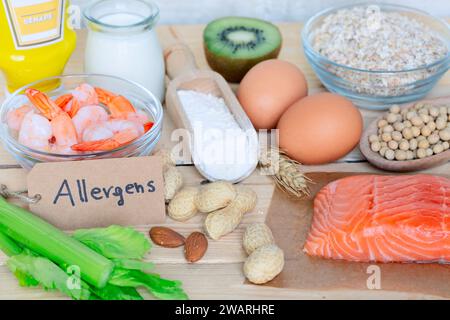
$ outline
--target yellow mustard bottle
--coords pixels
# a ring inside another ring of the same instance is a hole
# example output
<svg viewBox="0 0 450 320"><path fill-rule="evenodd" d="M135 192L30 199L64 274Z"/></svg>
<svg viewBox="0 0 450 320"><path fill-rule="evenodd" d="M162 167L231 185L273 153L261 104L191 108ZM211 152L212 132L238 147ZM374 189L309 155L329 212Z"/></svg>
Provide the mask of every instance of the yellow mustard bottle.
<svg viewBox="0 0 450 320"><path fill-rule="evenodd" d="M0 0L0 70L2 70L6 80L7 89L10 93L30 83L44 78L61 75L68 60L76 46L76 33L68 24L68 12L69 0ZM53 89L59 85L59 81L54 80L37 89L44 90Z"/></svg>

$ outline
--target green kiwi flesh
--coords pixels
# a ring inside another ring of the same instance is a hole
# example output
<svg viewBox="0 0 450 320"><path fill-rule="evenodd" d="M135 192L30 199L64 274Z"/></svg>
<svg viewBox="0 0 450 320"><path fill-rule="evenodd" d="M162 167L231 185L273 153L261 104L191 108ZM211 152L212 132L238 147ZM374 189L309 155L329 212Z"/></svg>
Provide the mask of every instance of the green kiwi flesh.
<svg viewBox="0 0 450 320"><path fill-rule="evenodd" d="M226 17L215 20L208 24L204 32L204 47L207 60L211 68L222 75L227 81L236 83L241 81L247 72L255 65L265 60L277 58L281 49L282 41L282 37L278 28L273 24L263 20L251 18L239 17Z"/></svg>

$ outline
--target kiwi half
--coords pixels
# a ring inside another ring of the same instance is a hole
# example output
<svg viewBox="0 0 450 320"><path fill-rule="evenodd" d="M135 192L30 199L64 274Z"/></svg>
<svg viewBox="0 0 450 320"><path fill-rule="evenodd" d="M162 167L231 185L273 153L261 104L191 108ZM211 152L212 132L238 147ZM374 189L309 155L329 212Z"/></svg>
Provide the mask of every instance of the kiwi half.
<svg viewBox="0 0 450 320"><path fill-rule="evenodd" d="M254 66L262 61L278 57L282 43L282 37L278 28L273 24L263 20L251 18L239 17L225 17L213 21L208 24L204 32L204 47L207 60L211 68L222 75L228 82L240 82L247 72Z"/></svg>

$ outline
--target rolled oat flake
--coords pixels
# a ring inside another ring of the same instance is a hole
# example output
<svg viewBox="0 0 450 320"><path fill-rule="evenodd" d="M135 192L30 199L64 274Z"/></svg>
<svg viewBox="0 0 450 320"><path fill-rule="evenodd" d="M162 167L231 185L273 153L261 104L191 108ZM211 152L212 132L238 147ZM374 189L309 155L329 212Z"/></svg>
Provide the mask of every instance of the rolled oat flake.
<svg viewBox="0 0 450 320"><path fill-rule="evenodd" d="M333 62L352 68L373 71L404 71L426 66L444 58L448 53L448 48L445 42L432 30L422 22L400 12L383 11L376 4L368 7L360 6L342 9L325 17L321 25L312 33L312 46L314 50ZM369 78L362 74L331 66L329 71L352 82L359 82L360 86L357 91L371 94L392 95L399 95L403 92L396 92L394 88L406 84L429 77L431 71L425 69L421 72L407 73L394 77L379 78L375 77ZM372 86L378 87L373 92L369 92Z"/></svg>

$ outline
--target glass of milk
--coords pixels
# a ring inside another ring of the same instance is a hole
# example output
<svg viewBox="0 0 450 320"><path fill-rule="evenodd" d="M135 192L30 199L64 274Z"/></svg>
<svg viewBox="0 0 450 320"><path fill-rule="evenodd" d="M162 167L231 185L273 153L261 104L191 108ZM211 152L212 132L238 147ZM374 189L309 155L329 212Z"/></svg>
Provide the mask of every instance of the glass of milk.
<svg viewBox="0 0 450 320"><path fill-rule="evenodd" d="M146 0L100 0L88 6L84 12L84 16L88 29L88 34L85 55L85 72L89 74L103 74L121 77L139 83L151 92L163 102L165 87L164 79L165 75L165 68L162 50L154 28L159 17L159 10L156 5Z"/></svg>

